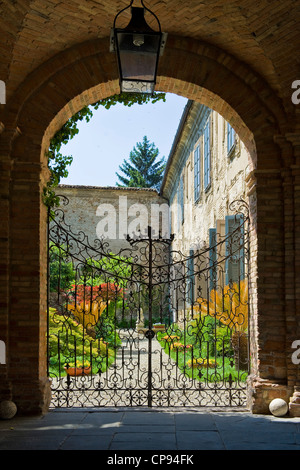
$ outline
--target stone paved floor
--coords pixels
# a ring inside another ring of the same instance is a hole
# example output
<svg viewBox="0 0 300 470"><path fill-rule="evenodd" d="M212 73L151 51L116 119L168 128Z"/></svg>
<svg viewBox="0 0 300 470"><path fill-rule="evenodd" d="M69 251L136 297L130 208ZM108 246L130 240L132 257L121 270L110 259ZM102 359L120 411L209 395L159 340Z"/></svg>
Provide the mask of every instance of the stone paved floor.
<svg viewBox="0 0 300 470"><path fill-rule="evenodd" d="M159 452L174 451L181 452L190 451L194 454L206 450L300 450L300 418L276 418L272 416L253 415L245 411L228 411L168 410L114 409L92 410L81 410L51 411L43 417L16 417L11 420L0 420L0 450L99 450L108 451L108 455L113 455L114 451L132 451L132 455L137 455L139 451Z"/></svg>
<svg viewBox="0 0 300 470"><path fill-rule="evenodd" d="M186 409L182 408L127 408L110 408L90 408L56 409L41 417L16 417L11 420L0 420L0 450L102 450L101 456L105 459L125 451L131 455L142 455L143 450L151 453L149 463L154 452L163 455L169 452L176 452L181 455L191 453L201 459L205 450L300 450L300 418L276 418L272 416L254 415L240 408L233 409L199 408Z"/></svg>

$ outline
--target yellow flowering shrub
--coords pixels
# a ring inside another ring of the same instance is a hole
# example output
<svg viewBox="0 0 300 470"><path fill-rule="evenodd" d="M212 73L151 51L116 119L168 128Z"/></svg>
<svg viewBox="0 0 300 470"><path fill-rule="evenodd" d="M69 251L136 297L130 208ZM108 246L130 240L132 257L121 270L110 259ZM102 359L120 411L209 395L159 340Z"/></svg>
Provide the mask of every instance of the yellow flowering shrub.
<svg viewBox="0 0 300 470"><path fill-rule="evenodd" d="M225 286L224 290L211 290L209 302L203 298L198 298L193 308L193 312L199 312L201 316L209 315L217 319L222 323L234 331L245 332L248 328L248 287L247 280L241 280L239 284L235 283Z"/></svg>

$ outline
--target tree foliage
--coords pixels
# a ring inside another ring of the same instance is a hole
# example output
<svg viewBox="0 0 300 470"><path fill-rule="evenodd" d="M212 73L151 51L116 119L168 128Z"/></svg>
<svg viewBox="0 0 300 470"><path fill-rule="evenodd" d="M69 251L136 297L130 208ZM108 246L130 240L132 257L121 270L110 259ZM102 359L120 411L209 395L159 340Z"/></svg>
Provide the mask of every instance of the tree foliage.
<svg viewBox="0 0 300 470"><path fill-rule="evenodd" d="M153 188L158 190L163 177L163 173L166 165L164 156L162 159L158 159L159 151L155 146L154 143L150 143L145 135L142 142L138 142L129 155L129 160L124 160L123 164L119 166L120 170L125 174L123 176L116 173L119 179L122 184L117 183L117 186L122 187L124 186L129 187Z"/></svg>
<svg viewBox="0 0 300 470"><path fill-rule="evenodd" d="M68 166L73 162L73 157L64 155L61 151L61 147L69 142L79 131L78 126L78 122L83 121L89 122L93 115L93 109L96 110L102 105L106 110L120 102L125 106L130 107L136 104L142 105L148 103L155 103L161 100L166 102L165 93L154 93L153 95L136 93L120 93L98 101L92 105L86 106L72 116L52 138L50 144L47 154L48 160L48 164L51 174L49 181L44 189L43 199L46 206L51 207L59 206L59 200L55 193L55 189L59 183L60 179L68 176Z"/></svg>

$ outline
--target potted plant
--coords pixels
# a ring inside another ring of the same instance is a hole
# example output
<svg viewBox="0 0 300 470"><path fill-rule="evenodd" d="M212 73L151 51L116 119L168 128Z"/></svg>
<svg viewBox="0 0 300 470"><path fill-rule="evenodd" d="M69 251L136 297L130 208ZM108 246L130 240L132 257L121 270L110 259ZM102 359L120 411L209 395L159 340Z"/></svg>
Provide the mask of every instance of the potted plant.
<svg viewBox="0 0 300 470"><path fill-rule="evenodd" d="M83 361L76 361L76 363L69 363L65 364L64 368L69 376L83 376L91 374L91 366L89 362L87 361L81 362Z"/></svg>
<svg viewBox="0 0 300 470"><path fill-rule="evenodd" d="M156 331L164 331L165 329L165 324L161 323L157 323L153 324L153 330Z"/></svg>

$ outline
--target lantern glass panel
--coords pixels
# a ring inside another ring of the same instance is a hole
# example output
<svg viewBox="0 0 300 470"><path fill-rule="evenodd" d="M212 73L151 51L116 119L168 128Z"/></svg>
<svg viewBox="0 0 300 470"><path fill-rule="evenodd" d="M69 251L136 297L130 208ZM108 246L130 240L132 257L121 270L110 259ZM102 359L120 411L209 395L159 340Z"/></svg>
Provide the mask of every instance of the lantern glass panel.
<svg viewBox="0 0 300 470"><path fill-rule="evenodd" d="M121 76L122 80L155 81L157 63L160 45L160 34L149 34L126 32L117 32L117 40L119 56Z"/></svg>

